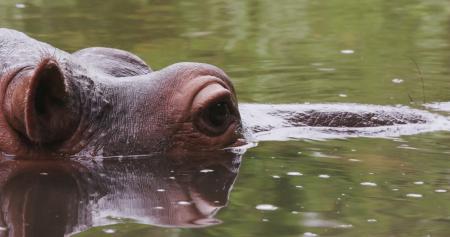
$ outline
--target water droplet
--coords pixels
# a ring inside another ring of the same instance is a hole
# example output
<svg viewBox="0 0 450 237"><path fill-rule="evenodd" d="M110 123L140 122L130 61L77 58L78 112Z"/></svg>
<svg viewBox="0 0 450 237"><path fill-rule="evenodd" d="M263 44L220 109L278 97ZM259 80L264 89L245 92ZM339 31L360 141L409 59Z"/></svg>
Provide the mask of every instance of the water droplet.
<svg viewBox="0 0 450 237"><path fill-rule="evenodd" d="M201 172L199 173L210 173L215 171L211 169L204 169L199 171Z"/></svg>
<svg viewBox="0 0 450 237"><path fill-rule="evenodd" d="M152 209L160 210L163 210L165 208L161 206L157 206Z"/></svg>
<svg viewBox="0 0 450 237"><path fill-rule="evenodd" d="M414 183L414 184L419 185L421 185L425 183L422 181L417 181L415 182Z"/></svg>
<svg viewBox="0 0 450 237"><path fill-rule="evenodd" d="M7 227L0 226L0 231L6 231L7 229Z"/></svg>
<svg viewBox="0 0 450 237"><path fill-rule="evenodd" d="M374 223L378 221L375 219L368 219L367 222L372 223Z"/></svg>
<svg viewBox="0 0 450 237"><path fill-rule="evenodd" d="M295 186L296 188L303 189L303 186L299 185Z"/></svg>
<svg viewBox="0 0 450 237"><path fill-rule="evenodd" d="M112 234L116 232L116 230L112 229L103 229L103 232L108 234Z"/></svg>
<svg viewBox="0 0 450 237"><path fill-rule="evenodd" d="M280 179L280 176L276 175L273 175L272 178L276 179Z"/></svg>
<svg viewBox="0 0 450 237"><path fill-rule="evenodd" d="M268 222L269 220L265 218L263 218L262 221L264 222Z"/></svg>
<svg viewBox="0 0 450 237"><path fill-rule="evenodd" d="M344 98L348 96L345 94L339 94L339 97L343 97Z"/></svg>
<svg viewBox="0 0 450 237"><path fill-rule="evenodd" d="M403 79L395 78L391 80L393 81L391 82L398 84L402 83L405 81Z"/></svg>
<svg viewBox="0 0 450 237"><path fill-rule="evenodd" d="M165 192L167 190L163 189L157 189L157 192Z"/></svg>
<svg viewBox="0 0 450 237"><path fill-rule="evenodd" d="M346 49L339 51L343 54L353 54L354 52L354 50L350 49Z"/></svg>
<svg viewBox="0 0 450 237"><path fill-rule="evenodd" d="M49 175L48 174L47 172L41 172L40 175L45 176Z"/></svg>
<svg viewBox="0 0 450 237"><path fill-rule="evenodd" d="M449 190L443 189L436 189L435 192L438 193L445 193Z"/></svg>
<svg viewBox="0 0 450 237"><path fill-rule="evenodd" d="M317 177L321 178L326 179L330 178L330 175L325 174L321 174Z"/></svg>
<svg viewBox="0 0 450 237"><path fill-rule="evenodd" d="M297 211L291 211L291 213L295 215L300 213Z"/></svg>
<svg viewBox="0 0 450 237"><path fill-rule="evenodd" d="M287 175L292 176L302 176L303 174L299 172L287 172Z"/></svg>
<svg viewBox="0 0 450 237"><path fill-rule="evenodd" d="M255 207L257 210L270 211L274 211L278 209L279 208L275 206L270 204L260 204Z"/></svg>
<svg viewBox="0 0 450 237"><path fill-rule="evenodd" d="M363 186L368 186L375 187L378 185L376 183L370 182L361 182L363 183L359 183Z"/></svg>
<svg viewBox="0 0 450 237"><path fill-rule="evenodd" d="M410 193L405 195L407 196L405 197L417 198L421 198L424 196L422 194Z"/></svg>

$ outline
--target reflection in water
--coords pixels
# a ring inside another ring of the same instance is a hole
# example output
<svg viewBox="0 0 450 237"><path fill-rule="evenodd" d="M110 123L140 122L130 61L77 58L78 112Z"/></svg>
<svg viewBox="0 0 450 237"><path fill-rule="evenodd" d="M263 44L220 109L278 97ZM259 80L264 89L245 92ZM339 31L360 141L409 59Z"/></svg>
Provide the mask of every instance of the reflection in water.
<svg viewBox="0 0 450 237"><path fill-rule="evenodd" d="M127 221L170 227L201 227L220 223L214 216L219 209L226 205L229 193L238 171L240 163L240 156L225 151L213 154L199 154L195 156L171 158L165 157L149 157L109 158L102 160L42 160L38 161L16 160L7 160L0 162L0 183L1 203L0 236L61 236L65 234L81 231L93 226L112 224Z"/></svg>

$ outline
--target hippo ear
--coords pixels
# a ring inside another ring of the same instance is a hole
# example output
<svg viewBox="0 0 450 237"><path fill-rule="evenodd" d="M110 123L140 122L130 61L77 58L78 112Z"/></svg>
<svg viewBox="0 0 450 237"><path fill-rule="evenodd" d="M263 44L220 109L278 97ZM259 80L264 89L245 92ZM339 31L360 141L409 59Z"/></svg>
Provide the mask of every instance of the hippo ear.
<svg viewBox="0 0 450 237"><path fill-rule="evenodd" d="M76 102L74 95L70 92L65 80L64 76L57 62L51 59L45 59L33 71L26 73L20 73L13 79L8 87L4 104L6 117L13 128L19 132L33 143L44 144L52 144L61 142L71 136L77 127L79 120L79 103Z"/></svg>

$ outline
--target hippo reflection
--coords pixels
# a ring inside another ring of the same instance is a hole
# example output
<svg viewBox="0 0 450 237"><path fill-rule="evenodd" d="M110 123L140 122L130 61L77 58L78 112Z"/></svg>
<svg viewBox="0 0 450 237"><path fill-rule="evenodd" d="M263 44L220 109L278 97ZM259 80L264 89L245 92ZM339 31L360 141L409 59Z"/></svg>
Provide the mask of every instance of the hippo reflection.
<svg viewBox="0 0 450 237"><path fill-rule="evenodd" d="M0 163L0 189L1 211L0 225L4 230L0 230L0 236L58 236L83 230L89 227L117 223L124 220L153 225L173 227L198 227L221 223L213 217L217 211L227 203L229 192L238 172L241 156L225 152L214 154L200 154L194 157L187 157L174 159L165 157L135 157L89 161L51 160L5 160Z"/></svg>
<svg viewBox="0 0 450 237"><path fill-rule="evenodd" d="M234 88L227 75L220 69L212 65L197 63L178 63L153 72L148 65L135 55L121 50L105 48L88 48L70 54L38 41L14 30L0 29L0 102L1 106L0 121L0 152L25 157L39 157L57 154L73 155L106 156L116 154L126 155L160 152L182 153L186 151L215 150L244 143L245 130L252 133L277 129L306 127L311 128L332 127L326 132L347 131L359 135L398 135L449 128L448 123L444 126L428 126L436 118L423 111L383 107L344 105L281 106L243 105L245 128L244 132ZM419 123L421 129L400 129L398 133L384 133L385 127L380 131L372 128ZM262 140L296 137L300 134L313 139L315 134L302 130L293 136L292 131L279 133L275 137L257 136ZM364 129L349 129L355 127Z"/></svg>

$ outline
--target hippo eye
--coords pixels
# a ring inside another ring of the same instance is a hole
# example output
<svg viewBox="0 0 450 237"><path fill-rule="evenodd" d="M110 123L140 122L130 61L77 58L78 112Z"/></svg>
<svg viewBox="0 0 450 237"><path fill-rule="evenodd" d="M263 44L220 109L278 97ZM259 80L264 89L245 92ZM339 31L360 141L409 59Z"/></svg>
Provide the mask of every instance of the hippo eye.
<svg viewBox="0 0 450 237"><path fill-rule="evenodd" d="M213 136L217 136L222 134L228 129L229 125L235 121L235 116L233 111L234 111L232 106L231 101L225 100L220 100L215 102L211 103L204 109L200 112L200 116L198 116L195 124L198 129L208 135Z"/></svg>
<svg viewBox="0 0 450 237"><path fill-rule="evenodd" d="M205 113L206 118L205 119L210 122L212 126L219 127L224 125L228 119L230 112L228 108L228 105L224 102L220 102L209 106L206 110Z"/></svg>

